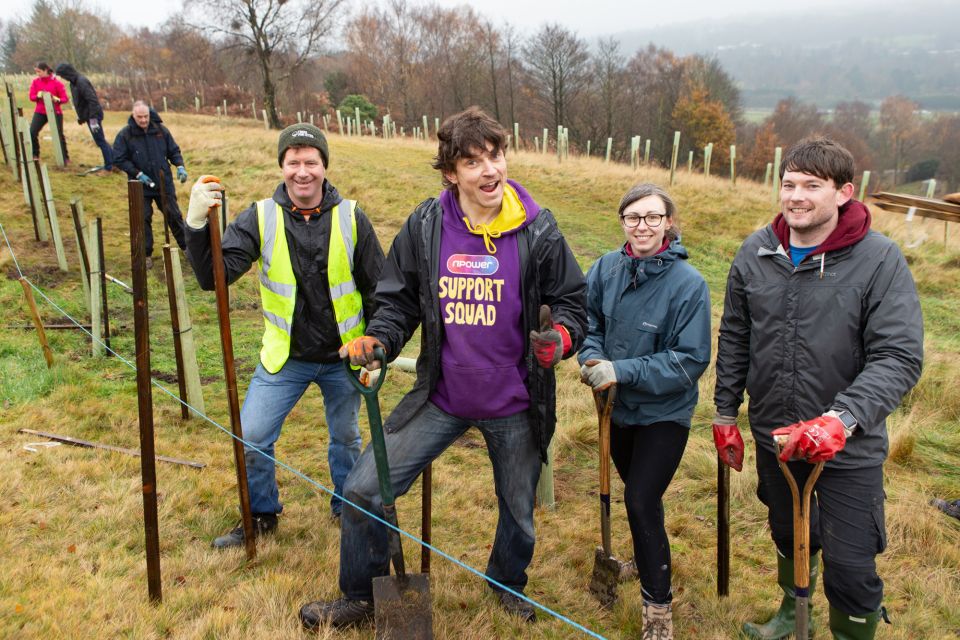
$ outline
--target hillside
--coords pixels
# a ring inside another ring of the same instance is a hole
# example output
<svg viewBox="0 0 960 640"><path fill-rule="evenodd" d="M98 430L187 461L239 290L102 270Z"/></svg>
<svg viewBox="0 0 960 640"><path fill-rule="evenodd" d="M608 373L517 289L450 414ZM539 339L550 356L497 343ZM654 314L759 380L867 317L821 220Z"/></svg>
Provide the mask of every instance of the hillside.
<svg viewBox="0 0 960 640"><path fill-rule="evenodd" d="M204 462L205 470L157 464L164 601L158 607L147 602L139 460L125 455L63 446L28 452L23 446L38 439L16 433L19 428L39 429L124 447L139 447L134 371L117 358L92 358L86 337L78 331L49 331L56 366L47 371L29 321L12 254L0 244L0 323L4 328L0 355L0 638L247 638L251 640L304 637L295 615L302 602L336 595L339 532L327 517L327 494L299 476L281 470L277 475L285 508L277 535L261 541L257 563L247 566L241 550L215 554L208 542L237 521L235 478L230 439L212 423L181 419L178 405L160 389L153 390L157 453ZM901 218L875 210L875 226L907 245L926 233L927 242L906 252L917 279L925 312L927 353L923 380L889 421L893 455L887 466L887 551L879 560L893 626L883 629L882 638L946 638L960 634L960 524L926 505L931 496L960 498L960 402L955 383L960 373L960 234L954 228L948 248L941 246L942 222L905 224ZM673 552L677 638L734 638L742 622L770 614L778 603L774 553L756 491L751 444L742 474L733 474L731 597L715 598L716 464L710 429L713 367L701 380L701 401L683 463L665 499ZM580 384L574 362L561 364L555 466L557 509L537 511L538 542L527 594L607 639L638 637L640 626L640 585L623 585L620 603L610 613L599 608L586 590L598 542L596 420L590 392ZM128 283L131 274L126 185L120 176L80 178L71 171L53 171L52 181L67 245L70 274L58 273L52 248L36 242L20 188L5 166L0 173L0 220L24 275L74 318L86 320L68 216L70 197L82 195L88 219L98 215L104 219L107 271ZM574 158L559 166L554 156L508 155L510 174L552 209L583 268L623 240L614 216L620 196L634 181L668 182L668 173ZM331 137L329 179L368 211L385 248L416 203L439 190L430 143ZM772 218L771 195L760 185L681 173L671 191L679 204L685 245L711 287L715 333L728 264L743 238ZM186 115L164 117L183 150L191 181L204 172L219 175L228 189L233 213L271 191L280 178L275 159L276 135L253 122ZM496 499L482 438L471 431L434 463L434 545L472 567L484 568L496 521ZM583 634L540 611L538 625L527 627L502 614L478 577L436 556L431 577L436 638L475 640L504 637L577 638ZM321 396L311 389L290 416L277 447L278 459L329 487ZM228 426L214 295L201 291L187 270L186 283L208 416ZM256 276L251 272L232 287L232 326L241 398L256 364L261 327ZM159 260L149 276L152 369L157 382L176 394L175 369L162 267ZM132 307L128 294L113 286L109 293L114 349L127 360L134 359ZM620 481L614 480L613 553L627 559L630 549ZM74 162L92 164L100 157L84 129L67 124ZM413 382L412 375L391 370L380 399L386 414ZM419 533L419 484L398 502L400 525ZM68 321L42 297L37 303L47 324ZM104 126L112 137L127 117L110 112ZM319 634L323 638L370 638L367 630ZM826 605L821 589L814 597L818 620L825 623ZM418 564L419 553L404 539L409 564ZM181 207L186 208L189 184L178 187ZM49 141L42 142L46 161L53 165Z"/></svg>
<svg viewBox="0 0 960 640"><path fill-rule="evenodd" d="M762 11L748 18L688 22L612 34L622 42L621 51L631 53L652 43L683 55L697 53L716 56L741 89L744 105L748 108L772 108L782 97L793 96L827 110L840 101L860 100L877 106L886 96L903 94L918 102L924 109L960 111L960 54L954 29L960 21L960 5L951 1L927 0L920 2L878 8L872 5L849 5L829 8L779 9L780 15Z"/></svg>

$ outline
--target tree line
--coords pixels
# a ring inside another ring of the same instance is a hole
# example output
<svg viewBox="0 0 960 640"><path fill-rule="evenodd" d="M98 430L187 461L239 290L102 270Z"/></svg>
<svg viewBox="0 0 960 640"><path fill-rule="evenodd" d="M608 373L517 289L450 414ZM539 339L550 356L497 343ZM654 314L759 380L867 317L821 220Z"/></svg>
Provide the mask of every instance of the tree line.
<svg viewBox="0 0 960 640"><path fill-rule="evenodd" d="M715 58L701 55L680 56L652 44L629 53L612 37L589 43L570 28L548 23L528 35L506 22L495 23L469 7L392 0L348 15L344 0L198 0L154 28L122 29L79 0L35 0L28 16L0 24L0 53L5 71L31 71L37 60L70 61L84 73L108 72L120 80L107 99L118 108L139 97L157 103L165 96L174 110L192 108L195 103L262 106L272 127L291 121L294 113L329 113L341 106L370 105L362 111L371 118L390 115L392 121L412 132L426 114L431 121L477 103L511 130L517 122L522 144L533 149L534 137L555 141L558 127L568 128L570 148L583 154L590 140L595 154L612 138L612 157L627 160L632 136L649 139L652 161L668 165L675 131L682 132L681 146L702 163L704 146L713 142L712 163L727 163L730 145L737 144L739 174L762 179L777 146L785 147L810 134L822 132L838 139L854 153L860 169L871 169L886 185L934 177L960 189L960 117L956 114L926 115L907 96L888 96L877 111L863 101L840 102L829 114L787 96L762 123L745 120L738 85Z"/></svg>

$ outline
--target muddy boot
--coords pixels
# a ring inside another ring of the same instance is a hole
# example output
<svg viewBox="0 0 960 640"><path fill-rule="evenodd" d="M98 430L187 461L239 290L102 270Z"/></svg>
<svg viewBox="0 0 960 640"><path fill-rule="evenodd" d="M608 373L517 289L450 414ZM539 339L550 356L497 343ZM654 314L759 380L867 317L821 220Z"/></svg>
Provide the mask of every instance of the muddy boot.
<svg viewBox="0 0 960 640"><path fill-rule="evenodd" d="M673 640L672 615L672 604L666 604L662 605L644 602L642 610L642 620L643 626L641 640Z"/></svg>
<svg viewBox="0 0 960 640"><path fill-rule="evenodd" d="M796 626L794 580L795 574L792 559L783 557L778 552L777 556L778 568L778 583L784 593L778 612L768 621L764 624L754 623L745 623L742 628L743 637L760 640L778 640L794 636ZM819 573L819 554L811 554L810 561L810 572L809 591L811 595L809 609L809 638L813 638L814 634L812 595L815 590L817 578Z"/></svg>
<svg viewBox="0 0 960 640"><path fill-rule="evenodd" d="M858 616L848 615L831 606L829 612L829 624L832 637L836 640L873 640L879 622L884 613L884 609L871 613Z"/></svg>

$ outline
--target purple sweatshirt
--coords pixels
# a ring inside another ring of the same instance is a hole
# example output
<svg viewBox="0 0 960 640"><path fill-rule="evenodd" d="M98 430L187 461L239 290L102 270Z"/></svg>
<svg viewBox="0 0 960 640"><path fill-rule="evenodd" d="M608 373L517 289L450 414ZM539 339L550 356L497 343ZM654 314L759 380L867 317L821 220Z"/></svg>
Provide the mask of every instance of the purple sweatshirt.
<svg viewBox="0 0 960 640"><path fill-rule="evenodd" d="M455 194L448 190L441 194L440 203L443 210L438 288L441 318L444 324L444 339L441 350L439 380L430 400L446 413L465 419L499 418L525 411L529 406L529 394L526 388L525 339L523 332L521 282L517 233L537 217L540 207L518 183L507 180L516 192L525 212L525 219L514 227L502 230L499 237L491 239L497 251L488 251L483 236L469 232Z"/></svg>

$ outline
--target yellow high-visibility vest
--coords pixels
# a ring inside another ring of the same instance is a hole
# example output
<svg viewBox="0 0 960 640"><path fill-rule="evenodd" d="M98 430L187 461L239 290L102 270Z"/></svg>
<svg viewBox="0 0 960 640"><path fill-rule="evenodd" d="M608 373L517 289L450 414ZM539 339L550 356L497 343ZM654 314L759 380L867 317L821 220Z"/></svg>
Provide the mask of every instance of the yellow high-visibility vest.
<svg viewBox="0 0 960 640"><path fill-rule="evenodd" d="M289 357L297 286L284 228L284 216L281 207L270 198L257 203L258 222L260 237L260 258L258 262L262 310L265 326L260 354L261 362L267 371L277 374ZM327 263L328 282L335 318L342 344L362 335L365 329L362 300L352 275L356 230L355 201L343 200L331 210L331 227Z"/></svg>

